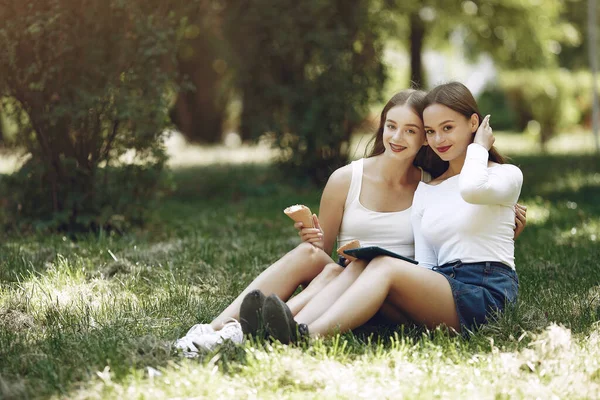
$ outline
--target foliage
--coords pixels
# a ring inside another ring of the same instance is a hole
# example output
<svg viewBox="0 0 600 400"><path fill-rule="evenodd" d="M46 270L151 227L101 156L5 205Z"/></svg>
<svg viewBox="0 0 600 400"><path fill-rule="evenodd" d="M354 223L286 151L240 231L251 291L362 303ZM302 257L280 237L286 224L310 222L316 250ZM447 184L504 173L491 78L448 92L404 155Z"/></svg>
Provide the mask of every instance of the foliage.
<svg viewBox="0 0 600 400"><path fill-rule="evenodd" d="M16 173L0 178L0 189L3 193L4 208L0 213L0 219L6 228L22 231L40 231L55 230L68 231L108 229L123 232L135 226L143 225L154 217L156 205L166 192L172 189L172 181L169 173L164 167L165 159L163 154L159 154L162 159L151 163L108 166L98 169L91 182L87 182L88 176L69 159L61 159L62 167L67 173L66 178L74 184L58 186L55 195L62 203L62 211L50 210L51 201L43 201L48 196L44 184L46 170L38 159L30 158ZM86 181L93 192L82 193L72 189L81 181Z"/></svg>
<svg viewBox="0 0 600 400"><path fill-rule="evenodd" d="M511 108L506 95L501 89L496 86L489 86L477 97L477 102L480 110L483 115L490 114L492 115L491 124L495 130L514 130L516 126L515 113Z"/></svg>
<svg viewBox="0 0 600 400"><path fill-rule="evenodd" d="M391 31L391 38L406 43L406 48L411 50L411 57L421 57L424 48L440 49L453 42L465 48L468 57L477 58L482 53L488 53L497 65L504 69L545 67L557 65L556 55L560 51L561 43L569 45L577 43L578 39L575 29L570 21L561 19L561 13L564 9L563 0L546 0L541 7L539 1L525 0L471 0L458 2L451 2L440 0L430 0L418 3L399 0L389 1L397 14L397 28ZM421 82L427 82L421 71L411 71L412 79ZM411 59L411 65L417 65Z"/></svg>
<svg viewBox="0 0 600 400"><path fill-rule="evenodd" d="M541 7L539 2L531 0L484 0L475 2L463 2L461 7L464 17L462 22L468 31L464 39L468 51L474 58L483 51L491 54L498 65L506 69L547 67L557 65L556 58L561 42L568 42L572 39L570 35L574 27L567 21L561 21L560 16L564 6L562 0L546 0ZM471 4L477 4L474 9ZM469 15L474 11L470 19Z"/></svg>
<svg viewBox="0 0 600 400"><path fill-rule="evenodd" d="M220 313L259 273L298 243L298 235L281 209L297 201L318 210L319 190L309 185L300 188L268 166L213 166L175 171L177 190L161 203L158 225L138 234L113 235L102 231L97 235L80 235L75 242L58 234L4 238L0 247L0 398L56 398L85 399L206 397L211 398L351 398L362 396L369 398L533 398L537 397L598 398L600 280L598 235L600 224L600 159L592 155L514 157L524 173L525 183L520 201L528 207L528 226L516 242L516 262L521 287L517 306L468 340L449 336L442 330L429 333L391 327L372 337L359 332L324 341L314 341L307 348L250 342L241 347L224 346L195 360L185 360L174 354L170 343L196 323L206 323Z"/></svg>
<svg viewBox="0 0 600 400"><path fill-rule="evenodd" d="M371 0L354 1L350 7L346 1L313 0L300 2L289 0L274 2L269 0L228 2L225 12L224 33L231 48L232 64L236 70L237 84L243 96L242 128L250 131L253 138L271 131L274 141L283 151L282 164L294 174L305 174L317 181L324 181L332 170L347 162L349 136L366 114L370 102L379 98L385 75L380 57L382 49L381 35L378 20L382 14L382 9L374 6Z"/></svg>
<svg viewBox="0 0 600 400"><path fill-rule="evenodd" d="M167 120L167 89L177 89L172 84L175 75L173 64L178 41L180 22L169 9L177 6L177 1L53 0L44 2L11 0L0 5L0 45L3 49L0 59L0 88L5 109L13 109L12 118L19 125L18 140L32 155L32 160L17 176L6 181L9 186L4 189L11 193L6 212L21 219L40 218L55 222L52 227L73 230L94 228L109 225L114 215L137 218L126 214L127 207L122 207L123 199L143 195L152 197L156 182L147 180L133 181L120 192L107 187L112 178L101 178L110 168L100 168L119 164L123 154L133 151L138 164L149 163L143 169L160 171L166 160L160 139ZM36 178L26 182L20 180L26 177ZM109 192L116 196L102 196Z"/></svg>
<svg viewBox="0 0 600 400"><path fill-rule="evenodd" d="M543 69L539 70L519 70L502 72L500 79L500 85L507 95L514 111L522 123L532 119L540 123L540 145L545 146L546 142L560 130L569 128L581 122L591 111L592 78L590 73L585 71L573 72L562 69Z"/></svg>
<svg viewBox="0 0 600 400"><path fill-rule="evenodd" d="M572 27L569 32L569 41L560 47L559 60L560 66L569 69L574 69L589 68L590 64L589 51L588 18L589 14L588 7L589 0L565 0L565 6L562 13L562 19L569 22ZM596 6L597 11L596 20L600 22L600 7Z"/></svg>

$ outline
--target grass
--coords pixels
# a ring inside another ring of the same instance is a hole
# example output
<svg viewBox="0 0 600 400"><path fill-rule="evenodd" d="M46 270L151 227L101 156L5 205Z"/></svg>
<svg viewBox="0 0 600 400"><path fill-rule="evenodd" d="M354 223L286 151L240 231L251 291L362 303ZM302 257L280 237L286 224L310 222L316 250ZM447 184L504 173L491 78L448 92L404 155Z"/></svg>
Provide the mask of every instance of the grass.
<svg viewBox="0 0 600 400"><path fill-rule="evenodd" d="M179 189L163 203L158 220L143 231L120 237L104 233L71 239L58 235L8 237L0 245L0 398L137 399L172 398L465 398L600 398L600 241L600 158L588 154L562 155L518 155L512 160L524 170L525 180L521 201L528 206L528 225L517 244L517 265L520 281L520 296L517 305L468 340L448 336L444 331L422 332L391 329L376 337L363 333L343 335L302 348L250 342L242 346L227 345L194 361L174 354L169 344L195 323L210 321L266 266L297 244L297 235L281 209L298 201L318 209L319 189L284 179L266 165L219 165L181 168L174 171Z"/></svg>

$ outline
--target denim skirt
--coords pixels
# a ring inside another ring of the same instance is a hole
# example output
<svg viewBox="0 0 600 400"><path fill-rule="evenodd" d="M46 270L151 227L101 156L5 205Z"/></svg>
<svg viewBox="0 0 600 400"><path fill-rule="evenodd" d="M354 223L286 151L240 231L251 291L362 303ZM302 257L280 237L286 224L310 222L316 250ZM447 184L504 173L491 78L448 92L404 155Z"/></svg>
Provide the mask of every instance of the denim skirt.
<svg viewBox="0 0 600 400"><path fill-rule="evenodd" d="M445 276L449 282L453 295L461 327L461 331L464 335L469 331L473 331L479 326L486 323L491 316L495 313L503 311L506 305L515 302L517 297L519 284L517 274L511 267L499 262L487 262L463 263L457 260L432 269Z"/></svg>

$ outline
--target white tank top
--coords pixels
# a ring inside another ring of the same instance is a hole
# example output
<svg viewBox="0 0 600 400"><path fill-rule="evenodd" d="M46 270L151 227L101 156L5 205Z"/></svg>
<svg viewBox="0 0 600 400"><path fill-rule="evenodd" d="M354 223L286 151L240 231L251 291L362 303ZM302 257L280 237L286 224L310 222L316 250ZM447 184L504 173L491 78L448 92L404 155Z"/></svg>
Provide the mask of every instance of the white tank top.
<svg viewBox="0 0 600 400"><path fill-rule="evenodd" d="M364 158L351 162L352 170L352 178L346 201L338 238L338 248L352 240L358 239L363 247L368 246L378 246L414 259L414 239L411 221L411 207L397 212L378 212L367 209L359 202L362 185ZM422 170L421 181L428 182L432 179L430 174Z"/></svg>

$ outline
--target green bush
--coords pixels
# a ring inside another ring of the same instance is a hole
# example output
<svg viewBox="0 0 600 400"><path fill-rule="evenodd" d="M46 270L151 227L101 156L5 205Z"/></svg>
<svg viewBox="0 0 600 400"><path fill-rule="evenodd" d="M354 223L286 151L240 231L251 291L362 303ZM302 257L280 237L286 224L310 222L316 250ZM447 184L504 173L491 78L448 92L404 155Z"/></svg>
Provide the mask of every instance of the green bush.
<svg viewBox="0 0 600 400"><path fill-rule="evenodd" d="M540 125L540 143L543 149L549 139L562 130L570 128L582 122L586 114L591 112L592 77L590 73L585 71L575 72L562 69L554 69L550 70L520 70L503 72L500 77L500 86L507 94L511 106L518 117L518 126L522 128L530 120L536 120Z"/></svg>
<svg viewBox="0 0 600 400"><path fill-rule="evenodd" d="M4 216L7 223L73 230L84 230L102 227L121 227L144 221L144 208L151 203L161 185L159 178L166 159L161 136L167 124L168 92L175 90L175 57L182 24L170 10L177 5L174 1L71 0L25 1L11 0L0 5L0 48L0 93L5 104L4 110L12 110L10 117L18 126L17 141L31 153L31 159L21 170L3 181L3 193L7 193ZM134 165L123 166L122 157L127 151L134 155Z"/></svg>
<svg viewBox="0 0 600 400"><path fill-rule="evenodd" d="M483 115L492 114L492 119L491 121L493 128L500 130L513 130L517 129L516 117L514 112L510 105L505 93L501 89L496 86L489 86L480 94L477 100L479 108Z"/></svg>
<svg viewBox="0 0 600 400"><path fill-rule="evenodd" d="M373 0L356 0L350 4L344 0L327 1L321 0L292 1L255 0L251 2L240 0L227 5L223 27L225 36L231 47L231 65L235 65L237 80L243 102L241 121L242 133L250 132L251 136L257 137L267 132L272 133L276 145L283 150L281 162L286 170L297 175L307 175L319 183L326 179L332 170L347 162L350 135L367 113L369 104L380 97L385 76L382 59L382 22L386 18Z"/></svg>

